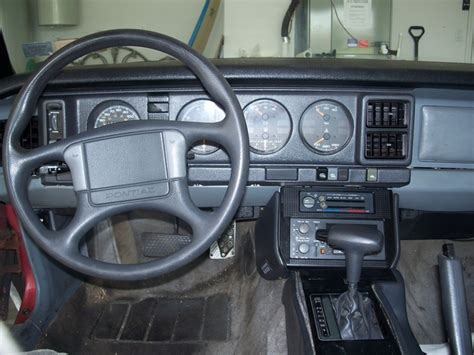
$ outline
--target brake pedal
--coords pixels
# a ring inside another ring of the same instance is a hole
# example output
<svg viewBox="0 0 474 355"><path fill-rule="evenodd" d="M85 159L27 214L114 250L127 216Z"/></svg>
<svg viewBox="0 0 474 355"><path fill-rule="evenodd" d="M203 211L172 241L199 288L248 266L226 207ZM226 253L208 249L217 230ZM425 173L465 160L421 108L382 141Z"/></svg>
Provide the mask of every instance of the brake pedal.
<svg viewBox="0 0 474 355"><path fill-rule="evenodd" d="M211 246L209 255L211 259L227 259L235 256L236 229L236 222L234 221L227 229L218 240L214 242Z"/></svg>

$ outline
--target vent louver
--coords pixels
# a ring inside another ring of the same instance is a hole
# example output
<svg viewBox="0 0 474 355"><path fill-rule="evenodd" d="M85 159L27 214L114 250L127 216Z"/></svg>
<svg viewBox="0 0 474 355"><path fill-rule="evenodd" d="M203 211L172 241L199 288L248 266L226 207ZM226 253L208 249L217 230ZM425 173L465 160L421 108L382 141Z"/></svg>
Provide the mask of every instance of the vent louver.
<svg viewBox="0 0 474 355"><path fill-rule="evenodd" d="M364 154L366 159L391 160L402 160L407 158L408 154L408 150L409 134L408 130L410 117L410 102L401 100L379 99L367 100L365 110L366 124L365 139L365 152Z"/></svg>

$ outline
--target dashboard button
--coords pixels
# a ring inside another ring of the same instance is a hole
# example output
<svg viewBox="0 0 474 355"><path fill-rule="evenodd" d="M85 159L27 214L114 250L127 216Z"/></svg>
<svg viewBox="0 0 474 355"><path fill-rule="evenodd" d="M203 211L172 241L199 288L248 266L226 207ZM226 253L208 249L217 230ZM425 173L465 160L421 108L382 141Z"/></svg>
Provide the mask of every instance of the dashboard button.
<svg viewBox="0 0 474 355"><path fill-rule="evenodd" d="M338 180L341 181L347 181L349 178L349 169L347 168L339 168L338 171Z"/></svg>
<svg viewBox="0 0 474 355"><path fill-rule="evenodd" d="M304 243L303 243L299 245L298 249L300 253L305 254L309 252L309 248L310 249L308 244Z"/></svg>
<svg viewBox="0 0 474 355"><path fill-rule="evenodd" d="M366 181L369 182L377 182L378 178L378 172L377 168L371 168L367 169Z"/></svg>
<svg viewBox="0 0 474 355"><path fill-rule="evenodd" d="M308 233L310 228L308 224L307 223L304 223L300 224L299 228L299 232L303 234L304 234Z"/></svg>
<svg viewBox="0 0 474 355"><path fill-rule="evenodd" d="M317 171L317 180L322 181L326 181L328 178L328 169L326 168L318 168Z"/></svg>
<svg viewBox="0 0 474 355"><path fill-rule="evenodd" d="M337 181L338 177L338 169L336 168L329 168L328 171L328 180L333 181Z"/></svg>

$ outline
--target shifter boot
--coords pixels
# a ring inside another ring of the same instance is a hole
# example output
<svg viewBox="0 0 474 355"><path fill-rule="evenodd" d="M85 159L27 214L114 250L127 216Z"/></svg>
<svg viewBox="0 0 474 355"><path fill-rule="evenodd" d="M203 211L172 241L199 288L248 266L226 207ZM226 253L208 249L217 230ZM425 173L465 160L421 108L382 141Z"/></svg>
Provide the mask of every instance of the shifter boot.
<svg viewBox="0 0 474 355"><path fill-rule="evenodd" d="M380 339L382 338L382 336L376 320L371 301L368 297L364 297L355 287L349 287L349 290L341 294L333 303L333 305L341 337L344 340Z"/></svg>

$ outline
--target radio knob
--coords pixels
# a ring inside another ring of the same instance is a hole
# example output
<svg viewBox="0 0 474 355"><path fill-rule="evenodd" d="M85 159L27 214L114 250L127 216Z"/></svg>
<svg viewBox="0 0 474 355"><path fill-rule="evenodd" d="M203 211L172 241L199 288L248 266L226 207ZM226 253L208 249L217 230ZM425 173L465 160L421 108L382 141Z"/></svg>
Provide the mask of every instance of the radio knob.
<svg viewBox="0 0 474 355"><path fill-rule="evenodd" d="M310 209L314 207L315 203L315 199L313 197L307 196L303 199L303 206L308 209Z"/></svg>
<svg viewBox="0 0 474 355"><path fill-rule="evenodd" d="M308 253L310 248L308 244L304 243L301 243L298 248L299 252L303 254L304 254Z"/></svg>
<svg viewBox="0 0 474 355"><path fill-rule="evenodd" d="M308 233L310 228L308 224L307 223L303 223L301 224L300 224L298 229L301 234L305 234Z"/></svg>

